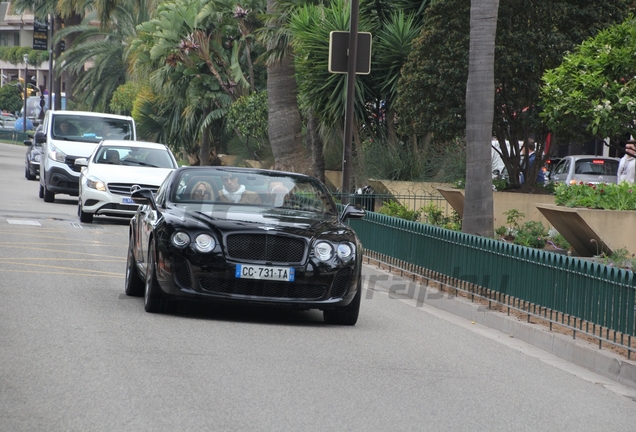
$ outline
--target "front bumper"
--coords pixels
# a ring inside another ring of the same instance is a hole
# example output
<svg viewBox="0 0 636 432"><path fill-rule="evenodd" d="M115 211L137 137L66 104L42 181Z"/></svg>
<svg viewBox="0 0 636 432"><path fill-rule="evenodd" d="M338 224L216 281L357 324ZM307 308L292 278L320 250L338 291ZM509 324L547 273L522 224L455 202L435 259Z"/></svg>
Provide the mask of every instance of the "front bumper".
<svg viewBox="0 0 636 432"><path fill-rule="evenodd" d="M90 214L115 217L120 217L131 218L136 212L140 205L125 201L130 201L130 197L111 193L108 191L101 191L87 187L83 184L80 197L83 212Z"/></svg>
<svg viewBox="0 0 636 432"><path fill-rule="evenodd" d="M157 278L163 293L175 299L206 299L212 301L287 307L302 309L334 309L346 306L352 301L357 291L360 277L360 260L351 261L348 265L319 270L311 261L304 266L294 266L296 276L294 282L270 281L235 278L235 272L237 263L218 258L208 266L198 266L180 254L167 254L160 252L158 261Z"/></svg>

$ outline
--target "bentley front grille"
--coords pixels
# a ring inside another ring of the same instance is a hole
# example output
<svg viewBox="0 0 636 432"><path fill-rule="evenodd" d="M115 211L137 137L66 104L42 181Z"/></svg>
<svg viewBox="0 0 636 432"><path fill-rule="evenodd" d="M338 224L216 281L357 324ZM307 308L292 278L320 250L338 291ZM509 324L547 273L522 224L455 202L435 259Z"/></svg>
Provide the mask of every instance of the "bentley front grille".
<svg viewBox="0 0 636 432"><path fill-rule="evenodd" d="M305 252L305 242L300 239L268 234L234 234L227 237L227 246L228 256L237 260L263 261L268 262L293 263L298 263L302 262Z"/></svg>

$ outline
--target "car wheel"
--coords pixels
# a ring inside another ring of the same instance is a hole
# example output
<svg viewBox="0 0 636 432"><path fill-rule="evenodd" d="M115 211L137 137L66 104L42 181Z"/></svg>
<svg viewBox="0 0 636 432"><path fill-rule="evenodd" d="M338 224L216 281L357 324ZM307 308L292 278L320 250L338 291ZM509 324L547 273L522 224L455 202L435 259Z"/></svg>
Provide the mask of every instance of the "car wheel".
<svg viewBox="0 0 636 432"><path fill-rule="evenodd" d="M324 322L328 324L345 325L355 325L358 319L361 299L361 278L358 283L356 295L350 304L343 308L332 310L327 310L323 311Z"/></svg>
<svg viewBox="0 0 636 432"><path fill-rule="evenodd" d="M44 196L44 189L41 183L39 189L39 195L38 193L39 198L43 198Z"/></svg>
<svg viewBox="0 0 636 432"><path fill-rule="evenodd" d="M43 198L45 202L51 203L55 201L55 194L50 191L44 185L43 190Z"/></svg>
<svg viewBox="0 0 636 432"><path fill-rule="evenodd" d="M82 223L92 223L93 221L93 216L95 216L91 213L87 213L82 210L82 208L81 204L78 204L78 212L79 218Z"/></svg>
<svg viewBox="0 0 636 432"><path fill-rule="evenodd" d="M129 241L126 272L125 287L125 293L129 296L133 296L138 297L144 295L144 283L139 274L134 255L133 238L132 235Z"/></svg>
<svg viewBox="0 0 636 432"><path fill-rule="evenodd" d="M162 302L160 290L156 277L155 266L156 262L155 257L155 251L154 238L150 243L148 250L148 255L146 273L145 281L144 304L145 311L151 313L156 313L161 312L161 308Z"/></svg>

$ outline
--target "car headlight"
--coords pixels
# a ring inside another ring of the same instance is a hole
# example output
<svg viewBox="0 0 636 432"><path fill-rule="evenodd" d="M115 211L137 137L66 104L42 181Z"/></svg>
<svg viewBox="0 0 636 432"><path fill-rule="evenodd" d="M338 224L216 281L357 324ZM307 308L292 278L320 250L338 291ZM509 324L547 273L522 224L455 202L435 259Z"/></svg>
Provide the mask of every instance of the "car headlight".
<svg viewBox="0 0 636 432"><path fill-rule="evenodd" d="M327 261L328 260L332 257L333 253L333 249L331 245L329 243L325 242L318 242L314 247L314 249L315 253L319 260L323 261Z"/></svg>
<svg viewBox="0 0 636 432"><path fill-rule="evenodd" d="M64 163L67 155L63 152L58 149L54 146L50 144L50 149L48 153L48 157L53 160L59 162Z"/></svg>
<svg viewBox="0 0 636 432"><path fill-rule="evenodd" d="M106 191L106 183L101 180L93 176L88 176L86 182L87 187L101 191Z"/></svg>
<svg viewBox="0 0 636 432"><path fill-rule="evenodd" d="M181 231L178 231L173 234L171 238L172 243L179 248L182 248L186 246L190 243L190 239L189 235L185 232Z"/></svg>
<svg viewBox="0 0 636 432"><path fill-rule="evenodd" d="M211 236L207 234L199 234L195 240L195 248L200 252L205 253L209 252L213 250L216 244L215 239Z"/></svg>
<svg viewBox="0 0 636 432"><path fill-rule="evenodd" d="M39 154L35 154L33 158L34 161L39 162L40 162L41 155Z"/></svg>
<svg viewBox="0 0 636 432"><path fill-rule="evenodd" d="M350 259L353 255L353 251L350 245L346 244L339 244L337 247L337 254L339 258L345 261Z"/></svg>

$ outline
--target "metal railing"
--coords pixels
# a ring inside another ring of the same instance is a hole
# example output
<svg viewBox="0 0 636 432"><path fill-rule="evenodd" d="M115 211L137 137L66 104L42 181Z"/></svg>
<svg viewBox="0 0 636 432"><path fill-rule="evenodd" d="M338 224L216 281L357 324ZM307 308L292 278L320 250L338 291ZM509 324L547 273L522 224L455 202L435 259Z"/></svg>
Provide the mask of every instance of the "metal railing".
<svg viewBox="0 0 636 432"><path fill-rule="evenodd" d="M430 225L395 218L368 211L364 219L349 221L365 247L365 254L379 261L414 274L441 281L446 285L484 299L524 313L547 321L571 329L574 338L578 331L599 341L599 347L605 342L627 349L628 359L633 351L631 338L636 335L635 310L636 281L632 271L608 266L583 259L525 247L445 229Z"/></svg>
<svg viewBox="0 0 636 432"><path fill-rule="evenodd" d="M14 130L8 129L0 129L0 141L5 142L9 142L19 144L23 144L23 141L29 138L27 134L23 132L19 132Z"/></svg>

